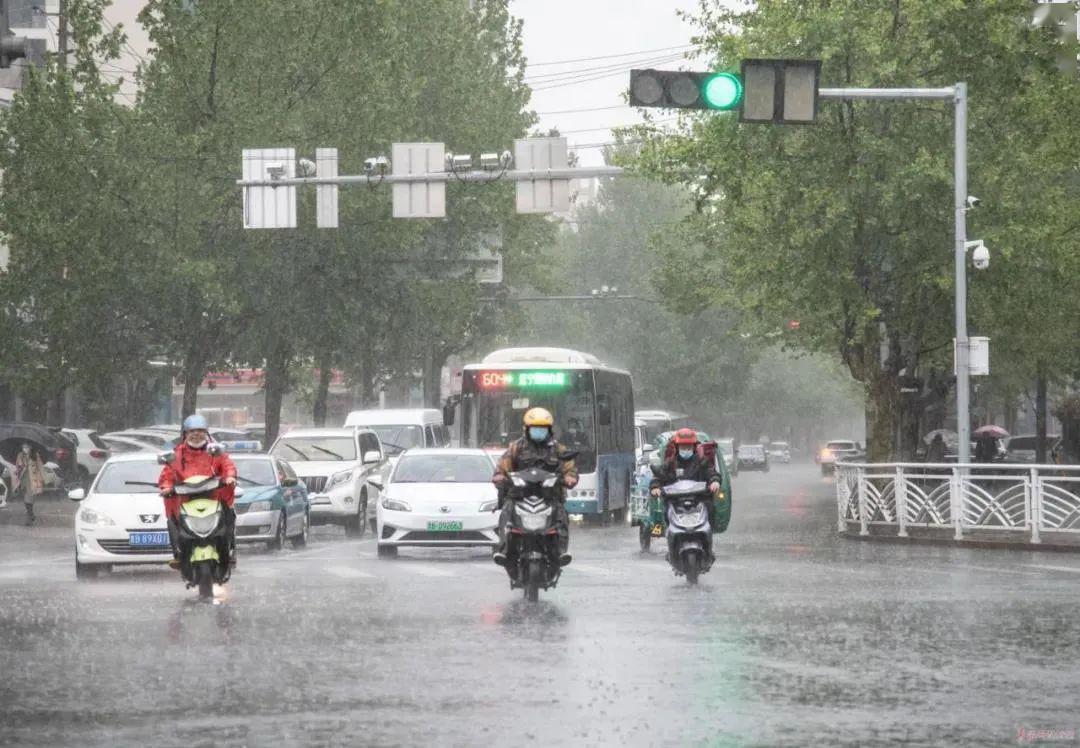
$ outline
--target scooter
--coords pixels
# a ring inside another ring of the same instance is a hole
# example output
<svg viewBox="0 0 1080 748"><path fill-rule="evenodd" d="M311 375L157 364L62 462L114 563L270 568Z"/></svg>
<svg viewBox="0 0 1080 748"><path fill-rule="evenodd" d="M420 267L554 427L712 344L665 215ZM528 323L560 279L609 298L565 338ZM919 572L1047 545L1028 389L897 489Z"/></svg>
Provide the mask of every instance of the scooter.
<svg viewBox="0 0 1080 748"><path fill-rule="evenodd" d="M524 470L511 473L508 499L511 505L507 527L507 557L516 561L514 565L507 568L512 589L523 588L526 601L537 602L540 588L547 589L555 587L561 574L559 539L554 521L558 492L559 474L535 466Z"/></svg>
<svg viewBox="0 0 1080 748"><path fill-rule="evenodd" d="M226 506L215 497L215 491L223 485L218 477L192 476L174 487L174 491L182 500L178 530L178 542L180 554L180 570L188 588L197 587L200 599L206 601L213 600L213 584L224 584L231 576L231 555L234 551L224 513Z"/></svg>
<svg viewBox="0 0 1080 748"><path fill-rule="evenodd" d="M701 573L706 573L713 563L712 536L708 508L705 502L710 495L707 484L703 482L681 480L661 489L661 495L665 503L667 515L667 528L668 560L677 576L685 575L689 584L696 584Z"/></svg>

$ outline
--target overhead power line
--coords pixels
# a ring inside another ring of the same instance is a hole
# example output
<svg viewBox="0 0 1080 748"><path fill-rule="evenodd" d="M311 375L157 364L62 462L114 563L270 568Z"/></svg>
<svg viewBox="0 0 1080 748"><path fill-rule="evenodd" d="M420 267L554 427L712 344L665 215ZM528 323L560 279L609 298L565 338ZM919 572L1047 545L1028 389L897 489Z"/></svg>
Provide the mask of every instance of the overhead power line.
<svg viewBox="0 0 1080 748"><path fill-rule="evenodd" d="M525 77L525 82L549 82L564 78L568 78L614 70L627 71L633 68L641 66L647 67L684 58L683 53L674 53L665 55L618 62L611 64L546 73Z"/></svg>
<svg viewBox="0 0 1080 748"><path fill-rule="evenodd" d="M696 45L690 44L681 45L622 53L589 57L532 63L527 63L527 68L550 66L582 62L586 62L616 58L637 56L646 54L693 48Z"/></svg>

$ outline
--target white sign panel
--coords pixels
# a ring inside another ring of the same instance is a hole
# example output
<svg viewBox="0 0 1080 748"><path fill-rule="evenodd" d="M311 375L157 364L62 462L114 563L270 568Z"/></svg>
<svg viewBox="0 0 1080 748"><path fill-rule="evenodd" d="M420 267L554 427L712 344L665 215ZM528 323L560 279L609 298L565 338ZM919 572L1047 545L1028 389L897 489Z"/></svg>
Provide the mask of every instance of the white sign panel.
<svg viewBox="0 0 1080 748"><path fill-rule="evenodd" d="M244 229L255 229L296 228L297 203L296 188L291 186L272 187L246 186L243 190L243 207ZM272 148L268 149L244 149L242 153L242 175L244 180L295 178L296 158L294 148Z"/></svg>
<svg viewBox="0 0 1080 748"><path fill-rule="evenodd" d="M569 212L569 179L549 179L540 177L532 180L519 179L516 183L516 207L518 213L536 213ZM545 171L549 169L566 169L568 165L567 150L567 142L565 138L532 138L515 140L514 147L515 170L520 171Z"/></svg>
<svg viewBox="0 0 1080 748"><path fill-rule="evenodd" d="M969 376L986 376L990 374L989 353L989 345L990 339L986 337L969 337L968 352ZM956 365L956 341L954 338L954 376L957 372Z"/></svg>
<svg viewBox="0 0 1080 748"><path fill-rule="evenodd" d="M392 184L393 218L431 218L446 217L445 182L410 182ZM445 145L441 143L393 143L392 147L391 164L393 175L398 176L445 172Z"/></svg>

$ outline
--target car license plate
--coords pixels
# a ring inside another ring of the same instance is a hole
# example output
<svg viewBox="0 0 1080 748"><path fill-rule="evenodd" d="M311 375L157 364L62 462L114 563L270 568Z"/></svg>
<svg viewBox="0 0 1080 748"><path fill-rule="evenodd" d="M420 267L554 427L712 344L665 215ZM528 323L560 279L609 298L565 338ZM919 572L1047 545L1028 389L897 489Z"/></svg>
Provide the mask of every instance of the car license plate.
<svg viewBox="0 0 1080 748"><path fill-rule="evenodd" d="M166 530L161 532L131 532L129 538L129 545L134 547L159 546L169 546L169 535Z"/></svg>
<svg viewBox="0 0 1080 748"><path fill-rule="evenodd" d="M463 530L463 521L429 521L427 526L428 532L450 532Z"/></svg>

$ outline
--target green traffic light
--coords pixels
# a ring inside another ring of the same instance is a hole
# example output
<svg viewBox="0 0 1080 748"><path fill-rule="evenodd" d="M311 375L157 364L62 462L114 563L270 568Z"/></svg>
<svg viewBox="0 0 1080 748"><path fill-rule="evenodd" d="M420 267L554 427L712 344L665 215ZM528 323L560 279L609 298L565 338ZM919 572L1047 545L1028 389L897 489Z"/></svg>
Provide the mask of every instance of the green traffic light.
<svg viewBox="0 0 1080 748"><path fill-rule="evenodd" d="M719 73L706 80L702 88L702 97L709 108L721 110L728 110L736 108L741 102L743 94L743 86L739 76L731 73Z"/></svg>

